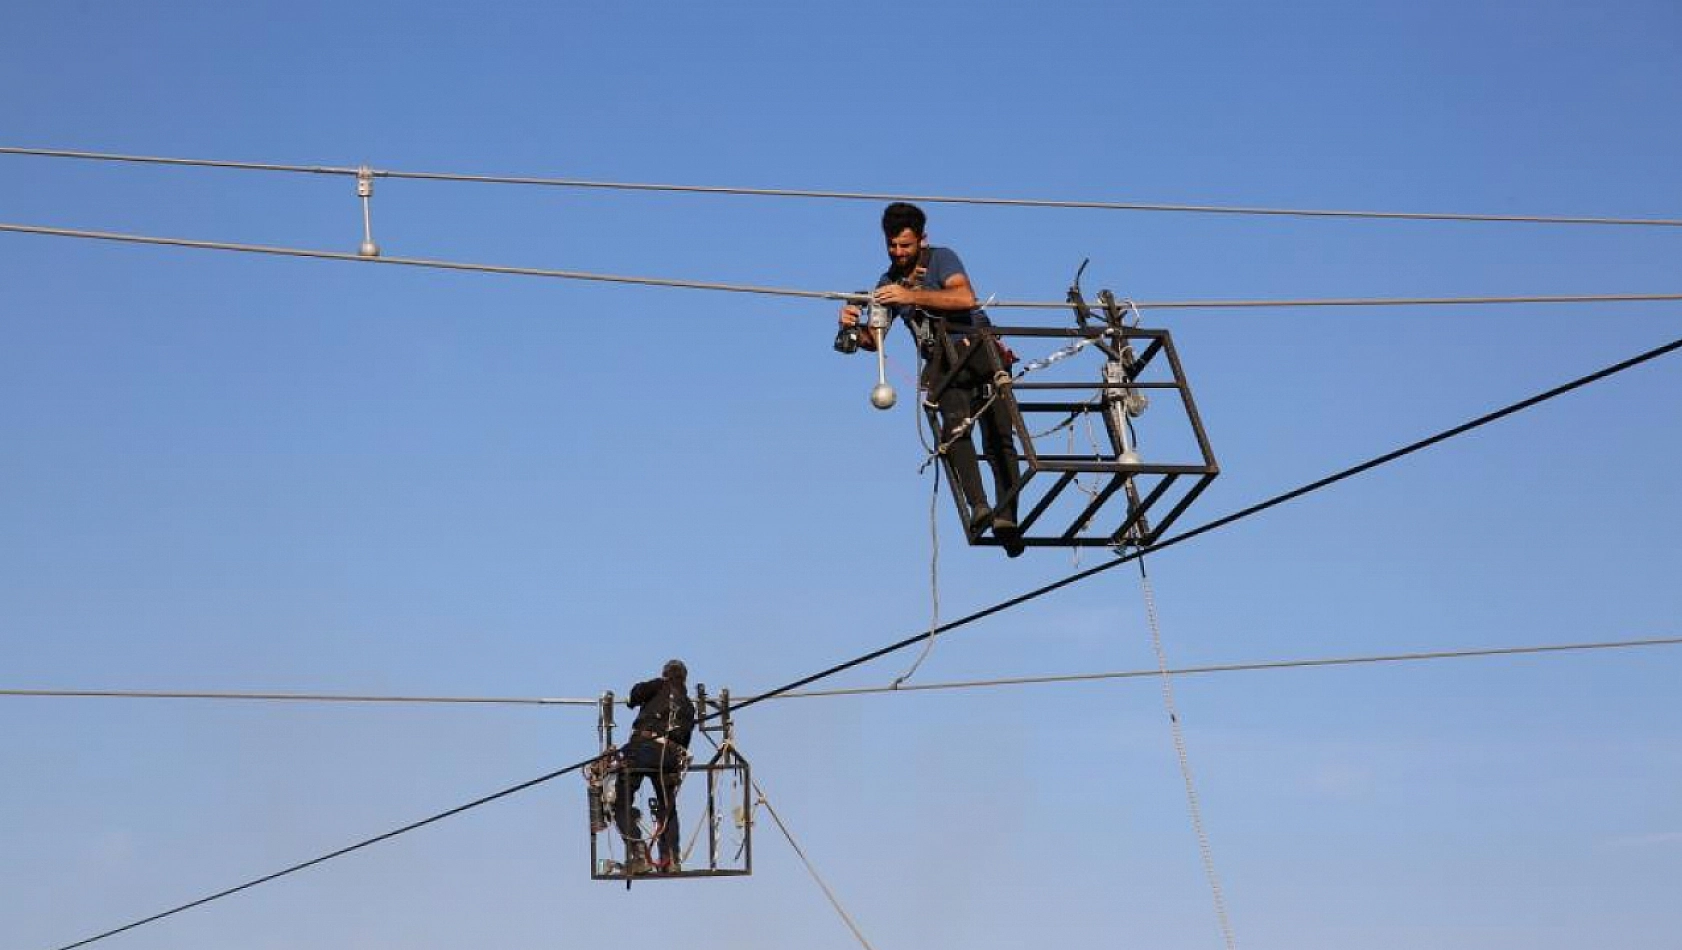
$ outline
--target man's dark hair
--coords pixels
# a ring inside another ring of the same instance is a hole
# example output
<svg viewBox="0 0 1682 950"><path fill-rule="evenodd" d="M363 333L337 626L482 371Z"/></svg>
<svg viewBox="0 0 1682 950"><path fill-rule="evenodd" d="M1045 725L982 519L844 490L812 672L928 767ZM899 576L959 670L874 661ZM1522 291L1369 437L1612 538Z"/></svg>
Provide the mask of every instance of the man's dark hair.
<svg viewBox="0 0 1682 950"><path fill-rule="evenodd" d="M926 216L923 211L914 205L903 202L896 202L887 206L882 215L882 228L885 236L891 239L907 228L920 237L925 234Z"/></svg>
<svg viewBox="0 0 1682 950"><path fill-rule="evenodd" d="M685 686L688 672L685 664L680 659L672 659L665 663L662 670L662 677L680 688Z"/></svg>

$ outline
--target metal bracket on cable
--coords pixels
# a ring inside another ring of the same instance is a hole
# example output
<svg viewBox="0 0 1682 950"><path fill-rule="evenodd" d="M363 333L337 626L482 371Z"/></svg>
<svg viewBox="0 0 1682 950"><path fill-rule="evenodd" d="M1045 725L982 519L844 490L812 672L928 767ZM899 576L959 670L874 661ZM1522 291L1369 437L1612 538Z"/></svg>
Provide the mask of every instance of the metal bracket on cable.
<svg viewBox="0 0 1682 950"><path fill-rule="evenodd" d="M1089 303L1079 285L1085 261L1065 295L1076 319L1074 328L993 325L983 332L994 339L1059 340L1059 349L1021 365L1008 386L999 387L1023 467L1013 495L1022 515L1016 522L1025 547L1148 547L1200 495L1219 471L1169 331L1141 327L1141 306L1105 290ZM1197 455L1166 445L1145 456L1133 423L1150 409L1175 408L1182 408ZM1074 428L1084 417L1093 446L1090 452L1076 452ZM1035 442L1065 429L1071 432L1066 452ZM999 544L997 539L972 531L971 544ZM1058 421L1038 433L1029 423L1050 417ZM1103 515L1123 508L1110 502L1126 500L1118 525Z"/></svg>
<svg viewBox="0 0 1682 950"><path fill-rule="evenodd" d="M380 248L373 238L371 226L371 199L373 192L373 182L374 172L369 165L361 165L357 171L357 194L361 202L364 228L364 235L358 251L359 256L367 258L375 258L380 256Z"/></svg>

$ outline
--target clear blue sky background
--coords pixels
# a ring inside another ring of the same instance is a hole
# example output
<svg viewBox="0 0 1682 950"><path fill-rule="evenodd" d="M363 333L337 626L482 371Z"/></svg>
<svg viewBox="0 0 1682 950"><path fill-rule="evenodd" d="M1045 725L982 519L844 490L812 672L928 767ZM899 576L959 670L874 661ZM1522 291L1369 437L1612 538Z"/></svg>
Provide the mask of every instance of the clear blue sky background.
<svg viewBox="0 0 1682 950"><path fill-rule="evenodd" d="M929 621L927 491L909 410L869 410L870 363L833 354L829 303L0 236L0 686L587 696L627 686L676 654L709 686L761 690L908 635ZM758 186L1402 210L1682 217L1682 12L1674 2L1528 3L634 5L375 3L82 3L14 4L0 40L2 144L277 162ZM1192 763L1239 944L1253 949L1674 947L1682 880L1682 653L1670 649L1189 677L1176 683ZM1682 606L1681 367L1672 357L1152 559L1169 658L1183 664L1677 635ZM741 739L767 792L877 947L1221 946L1157 685L1127 682L769 703L742 715ZM588 711L517 707L371 707L14 698L0 700L0 931L8 948L48 950L577 761L595 745ZM767 823L752 879L620 888L588 881L582 783L570 776L418 832L105 942L129 950L607 946L646 934L697 948L849 947L853 941ZM1187 521L1206 520L1678 336L1678 307L1653 305L1145 314L1176 333L1224 471ZM1679 292L1675 230L1343 221L933 207L931 236L960 250L984 295L1055 299L1085 256L1088 284L1141 299ZM873 203L584 192L389 181L375 195L375 231L388 254L827 289L865 284L882 264ZM3 157L0 221L353 251L361 236L350 180ZM1117 570L941 639L920 680L1146 668L1154 663L1136 576ZM951 617L1071 572L1067 553L965 549L942 499L941 595ZM903 653L836 681L885 684L910 661Z"/></svg>

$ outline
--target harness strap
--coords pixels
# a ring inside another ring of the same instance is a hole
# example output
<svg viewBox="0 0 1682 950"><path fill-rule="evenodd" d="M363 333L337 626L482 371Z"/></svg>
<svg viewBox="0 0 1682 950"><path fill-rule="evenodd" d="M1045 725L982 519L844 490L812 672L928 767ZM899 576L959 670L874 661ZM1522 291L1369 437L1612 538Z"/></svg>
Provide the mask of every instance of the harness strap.
<svg viewBox="0 0 1682 950"><path fill-rule="evenodd" d="M897 283L908 289L916 289L926 274L930 257L930 248L926 244L920 248L917 261L908 274L900 278Z"/></svg>
<svg viewBox="0 0 1682 950"><path fill-rule="evenodd" d="M907 306L906 324L918 339L919 348L933 344L935 340L933 328L926 325L933 319L938 319L943 329L947 325L944 317L936 318L926 308ZM925 243L920 249L916 262L907 274L899 278L896 283L905 288L913 290L918 289L927 273L932 249ZM920 334L916 329L916 325L922 325L926 328ZM913 319L919 315L923 318L913 323Z"/></svg>

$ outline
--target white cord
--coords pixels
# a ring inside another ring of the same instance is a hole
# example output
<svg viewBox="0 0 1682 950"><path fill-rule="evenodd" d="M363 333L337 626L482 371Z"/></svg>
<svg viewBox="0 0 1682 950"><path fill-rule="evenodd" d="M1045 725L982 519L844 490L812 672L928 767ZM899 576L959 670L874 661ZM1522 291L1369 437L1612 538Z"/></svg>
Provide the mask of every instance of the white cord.
<svg viewBox="0 0 1682 950"><path fill-rule="evenodd" d="M1141 554L1138 559L1141 581L1154 650L1157 656L1165 706L1170 722L1172 735L1186 792L1189 809L1205 872L1211 891L1219 924L1227 950L1235 950L1236 944L1203 820L1172 688L1172 678L1161 638L1153 590L1144 566L1144 559Z"/></svg>
<svg viewBox="0 0 1682 950"><path fill-rule="evenodd" d="M917 671L932 651L939 627L940 606L938 572L939 547L938 536L937 503L940 480L940 466L935 466L929 506L929 526L931 547L930 576L932 609L930 629L922 650L910 668L891 682L890 688L897 689ZM927 448L928 442L923 436L922 413L917 426L920 439ZM936 453L931 453L928 458L933 459ZM919 403L923 394L919 389Z"/></svg>

